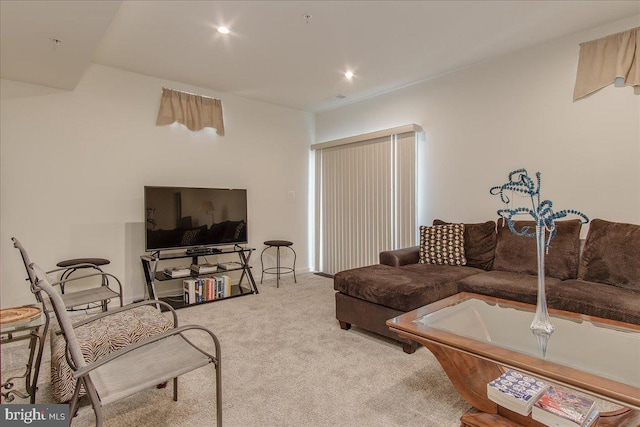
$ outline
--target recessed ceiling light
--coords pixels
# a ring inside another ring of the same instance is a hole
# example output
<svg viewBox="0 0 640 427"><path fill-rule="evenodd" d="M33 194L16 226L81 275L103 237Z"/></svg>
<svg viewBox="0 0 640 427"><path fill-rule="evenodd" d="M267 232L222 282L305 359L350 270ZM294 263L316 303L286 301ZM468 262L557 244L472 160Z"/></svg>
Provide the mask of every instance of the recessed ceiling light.
<svg viewBox="0 0 640 427"><path fill-rule="evenodd" d="M344 74L347 79L352 79L354 75L355 74L351 71L348 71L344 73Z"/></svg>
<svg viewBox="0 0 640 427"><path fill-rule="evenodd" d="M222 34L226 34L225 35L230 33L230 29L229 28L224 26L221 26L217 28L217 31Z"/></svg>

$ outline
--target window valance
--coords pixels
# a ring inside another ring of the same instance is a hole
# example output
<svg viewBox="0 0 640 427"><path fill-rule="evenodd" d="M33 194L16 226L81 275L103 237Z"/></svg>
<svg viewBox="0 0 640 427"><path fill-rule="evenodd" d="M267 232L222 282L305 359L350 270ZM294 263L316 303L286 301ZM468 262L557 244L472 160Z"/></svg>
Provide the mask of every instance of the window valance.
<svg viewBox="0 0 640 427"><path fill-rule="evenodd" d="M218 135L223 136L224 132L223 117L221 101L217 99L174 90L163 87L161 101L156 123L157 126L167 125L177 122L182 124L192 131L197 131L207 127L215 128Z"/></svg>
<svg viewBox="0 0 640 427"><path fill-rule="evenodd" d="M628 86L640 87L640 27L616 34L580 44L579 58L576 82L574 90L574 100L581 98L615 82Z"/></svg>

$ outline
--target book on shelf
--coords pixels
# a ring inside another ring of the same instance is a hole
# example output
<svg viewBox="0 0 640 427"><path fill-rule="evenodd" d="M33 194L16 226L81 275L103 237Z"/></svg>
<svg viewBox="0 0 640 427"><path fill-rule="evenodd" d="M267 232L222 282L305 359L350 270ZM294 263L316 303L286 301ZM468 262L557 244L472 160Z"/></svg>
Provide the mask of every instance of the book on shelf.
<svg viewBox="0 0 640 427"><path fill-rule="evenodd" d="M223 280L224 294L225 298L232 295L232 280L229 276L225 275L222 275L221 277Z"/></svg>
<svg viewBox="0 0 640 427"><path fill-rule="evenodd" d="M548 384L540 380L522 373L512 370L508 370L497 378L487 384L487 397L499 405L519 414L526 416L531 412L535 401L549 388Z"/></svg>
<svg viewBox="0 0 640 427"><path fill-rule="evenodd" d="M195 279L188 279L183 281L184 293L184 303L187 304L194 304L196 301L195 291L196 281Z"/></svg>
<svg viewBox="0 0 640 427"><path fill-rule="evenodd" d="M585 427L594 424L598 417L598 412L595 408L595 402L587 397L579 396L563 390L551 386L535 403L532 410L532 419L553 427Z"/></svg>
<svg viewBox="0 0 640 427"><path fill-rule="evenodd" d="M191 273L191 269L184 267L168 267L163 270L164 274L172 278L188 277Z"/></svg>
<svg viewBox="0 0 640 427"><path fill-rule="evenodd" d="M231 289L232 281L228 276L223 275L221 276L217 276L193 279L187 279L183 281L184 293L184 300L185 304L192 304L205 302L225 298L231 295Z"/></svg>
<svg viewBox="0 0 640 427"><path fill-rule="evenodd" d="M192 264L190 268L191 270L192 271L198 274L204 274L213 273L217 272L218 268L219 267L215 264L207 263L203 264Z"/></svg>

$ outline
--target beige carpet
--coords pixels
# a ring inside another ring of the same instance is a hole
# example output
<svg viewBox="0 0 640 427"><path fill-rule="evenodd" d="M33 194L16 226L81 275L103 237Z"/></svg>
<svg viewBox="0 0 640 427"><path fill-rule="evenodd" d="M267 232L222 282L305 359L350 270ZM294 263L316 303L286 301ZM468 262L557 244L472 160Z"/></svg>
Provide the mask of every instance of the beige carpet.
<svg viewBox="0 0 640 427"><path fill-rule="evenodd" d="M342 331L335 320L334 293L330 279L308 273L298 275L298 283L294 284L291 275L284 277L278 290L273 279L260 286L258 294L177 310L181 324L200 324L213 330L221 341L223 382L223 425L228 426L411 426L458 427L460 417L469 407L459 396L430 352L423 347L412 355L405 354L399 345L357 329ZM212 366L181 376L178 403L171 400L171 388L150 390L104 408L105 426L211 426L215 424L215 388ZM21 351L16 344L3 348L3 378L20 365ZM52 403L49 387L48 355L41 372L37 403ZM72 426L94 426L93 410L87 406L83 406ZM16 398L16 404L26 402Z"/></svg>

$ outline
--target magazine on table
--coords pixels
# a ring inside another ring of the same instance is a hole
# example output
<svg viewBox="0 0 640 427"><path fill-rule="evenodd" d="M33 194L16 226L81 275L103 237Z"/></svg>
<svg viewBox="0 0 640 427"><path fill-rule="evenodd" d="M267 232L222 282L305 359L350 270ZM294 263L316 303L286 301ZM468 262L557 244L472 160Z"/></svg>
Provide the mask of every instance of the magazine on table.
<svg viewBox="0 0 640 427"><path fill-rule="evenodd" d="M594 423L598 412L595 408L595 402L587 397L579 396L563 390L551 386L534 404L532 410L532 418L536 420L551 426L564 427L584 427Z"/></svg>
<svg viewBox="0 0 640 427"><path fill-rule="evenodd" d="M525 374L512 370L507 370L504 374L487 384L487 397L496 403L519 414L526 416L531 412L534 402L549 388L548 384L540 380Z"/></svg>

